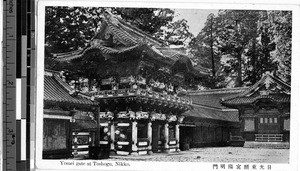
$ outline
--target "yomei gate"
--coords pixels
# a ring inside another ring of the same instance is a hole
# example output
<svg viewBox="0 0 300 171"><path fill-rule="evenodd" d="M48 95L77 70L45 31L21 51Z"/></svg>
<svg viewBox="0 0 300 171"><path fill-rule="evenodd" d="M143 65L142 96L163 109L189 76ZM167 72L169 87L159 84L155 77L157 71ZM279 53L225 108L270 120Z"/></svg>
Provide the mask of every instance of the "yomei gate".
<svg viewBox="0 0 300 171"><path fill-rule="evenodd" d="M180 114L189 109L191 104L191 101L187 99L155 92L151 92L141 89L128 89L126 90L112 90L99 92L94 95L96 101L100 102L101 110L99 115L101 128L100 135L100 145L110 145L111 152L122 155L131 155L150 154L154 152L170 152L179 150L179 125L183 118Z"/></svg>

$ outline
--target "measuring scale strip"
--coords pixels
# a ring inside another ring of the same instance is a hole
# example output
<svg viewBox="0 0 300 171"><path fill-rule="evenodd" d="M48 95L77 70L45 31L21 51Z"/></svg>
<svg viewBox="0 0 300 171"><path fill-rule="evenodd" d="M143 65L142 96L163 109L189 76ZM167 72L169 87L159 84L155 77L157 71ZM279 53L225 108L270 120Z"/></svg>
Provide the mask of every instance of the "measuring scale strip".
<svg viewBox="0 0 300 171"><path fill-rule="evenodd" d="M3 23L4 30L3 31L3 37L4 41L3 46L3 57L4 65L3 70L4 68L3 75L3 89L4 93L3 106L3 112L5 117L3 119L3 170L6 171L12 170L16 170L16 141L17 137L16 132L16 57L17 41L16 36L17 38L16 28L17 24L16 15L16 8L17 4L15 0L10 0L8 1L3 1L4 8Z"/></svg>

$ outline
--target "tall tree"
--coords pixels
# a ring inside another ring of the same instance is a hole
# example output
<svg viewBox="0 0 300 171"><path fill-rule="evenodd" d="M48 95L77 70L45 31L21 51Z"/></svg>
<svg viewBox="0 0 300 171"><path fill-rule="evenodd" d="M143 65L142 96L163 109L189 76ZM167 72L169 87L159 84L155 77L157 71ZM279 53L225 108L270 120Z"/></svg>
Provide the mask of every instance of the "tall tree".
<svg viewBox="0 0 300 171"><path fill-rule="evenodd" d="M200 64L204 66L212 69L212 77L208 78L209 79L205 81L208 83L204 85L208 87L213 88L221 87L223 86L217 83L222 79L217 68L219 68L220 64L220 52L218 48L218 37L217 32L218 26L216 20L216 16L212 13L208 15L208 16L204 27L197 36L196 38L192 39L192 40L189 45L190 45L191 49L191 53L195 56L199 58L198 61Z"/></svg>
<svg viewBox="0 0 300 171"><path fill-rule="evenodd" d="M101 22L100 17L103 12L103 8L88 7L84 8L76 7L46 7L45 30L45 45L48 51L55 53L66 52L79 49L85 47L89 42Z"/></svg>
<svg viewBox="0 0 300 171"><path fill-rule="evenodd" d="M200 57L198 61L203 64L211 68L210 61L211 63L213 58L218 69L216 73L220 73L225 78L224 83L228 86L235 86L252 85L257 82L266 71L270 71L279 76L288 82L290 81L291 61L291 46L292 16L291 11L252 11L220 10L217 16L216 16L211 20L209 15L205 26L197 36L196 38L191 41L190 45L192 53ZM216 84L223 84L220 80L216 80ZM213 40L213 45L211 42Z"/></svg>
<svg viewBox="0 0 300 171"><path fill-rule="evenodd" d="M272 60L273 60L278 64L277 69L276 75L277 75L282 79L289 83L291 82L291 66L292 44L292 11L269 11L267 17L267 18L264 22L265 27L269 26L268 31L271 36L272 34L271 41L275 43L275 49L271 54Z"/></svg>
<svg viewBox="0 0 300 171"><path fill-rule="evenodd" d="M291 12L285 11L260 11L260 15L258 23L258 34L255 41L256 45L255 44L256 50L249 48L248 52L244 55L249 55L247 59L248 59L247 67L245 67L245 80L251 85L258 81L265 71L269 71L278 76L282 79L290 83L291 59L291 35L292 27L291 16Z"/></svg>
<svg viewBox="0 0 300 171"><path fill-rule="evenodd" d="M258 11L250 11L242 10L244 11L226 10L221 10L218 15L217 20L219 27L218 35L219 41L221 48L222 55L231 57L231 60L226 61L232 66L227 72L236 74L236 82L235 86L239 87L243 85L243 55L249 43L253 37L256 37L257 31L257 23L259 15Z"/></svg>
<svg viewBox="0 0 300 171"><path fill-rule="evenodd" d="M173 21L166 24L166 26L161 27L161 28L156 34L155 32L155 36L173 45L186 45L185 43L193 38L193 34L189 31L189 27L186 19L180 19L182 20Z"/></svg>

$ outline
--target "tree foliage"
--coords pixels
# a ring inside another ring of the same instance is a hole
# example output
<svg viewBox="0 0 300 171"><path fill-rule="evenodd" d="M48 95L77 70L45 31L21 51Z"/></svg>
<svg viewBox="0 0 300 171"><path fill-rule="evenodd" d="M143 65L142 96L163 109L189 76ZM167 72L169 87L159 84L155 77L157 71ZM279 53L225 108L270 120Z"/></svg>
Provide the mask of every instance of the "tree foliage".
<svg viewBox="0 0 300 171"><path fill-rule="evenodd" d="M46 7L45 30L45 44L48 51L52 53L56 53L67 52L79 49L84 47L88 45L89 41L94 35L94 34L101 23L100 17L103 12L103 8L87 7L88 8L72 7Z"/></svg>
<svg viewBox="0 0 300 171"><path fill-rule="evenodd" d="M150 34L154 34L160 31L162 26L166 26L169 22L173 21L174 15L174 11L170 9L164 8L112 8L113 13L117 15L120 15L123 20L146 32Z"/></svg>
<svg viewBox="0 0 300 171"><path fill-rule="evenodd" d="M271 54L271 56L272 60L276 62L278 71L277 74L282 79L290 83L291 79L291 69L292 35L292 11L270 11L267 16L266 21L265 19L263 23L267 28L268 26L268 32L272 35L271 40L275 45L275 49Z"/></svg>
<svg viewBox="0 0 300 171"><path fill-rule="evenodd" d="M215 15L212 13L207 16L207 19L204 27L198 35L194 38L193 38L189 44L191 50L190 52L196 57L202 57L197 62L201 63L202 66L213 69L212 70L212 77L207 78L207 80L205 80L203 86L212 88L223 87L217 82L221 82L222 79L217 72L217 68L221 67L220 66L220 52L218 49L218 38L217 31L218 27Z"/></svg>
<svg viewBox="0 0 300 171"><path fill-rule="evenodd" d="M236 10L220 10L216 16L210 15L206 21L205 26L191 43L192 52L196 55L201 57L200 62L214 69L212 64L208 63L214 60L214 64L217 66L216 75L224 78L219 80L214 84L210 85L210 89L216 87L216 85L225 86L237 86L252 85L258 81L267 70L278 76L290 83L291 55L291 34L292 28L291 11L274 11ZM221 81L225 79L225 83Z"/></svg>
<svg viewBox="0 0 300 171"><path fill-rule="evenodd" d="M189 40L193 38L193 34L189 32L189 27L186 19L183 19L167 23L166 26L161 27L161 28L156 34L155 32L155 36L161 39L166 41L170 44L175 45L185 45L188 39Z"/></svg>

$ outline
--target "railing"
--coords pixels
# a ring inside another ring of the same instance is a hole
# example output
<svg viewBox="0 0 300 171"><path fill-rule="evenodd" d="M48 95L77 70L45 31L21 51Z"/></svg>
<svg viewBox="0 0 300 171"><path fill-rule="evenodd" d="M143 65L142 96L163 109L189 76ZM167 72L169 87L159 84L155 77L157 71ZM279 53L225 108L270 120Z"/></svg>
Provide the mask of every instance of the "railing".
<svg viewBox="0 0 300 171"><path fill-rule="evenodd" d="M80 154L81 155L87 155L89 151L89 145L91 138L91 136L89 132L74 132L72 133L73 137L72 152L72 154L75 156ZM84 137L88 142L83 143L79 140L80 138L78 137Z"/></svg>
<svg viewBox="0 0 300 171"><path fill-rule="evenodd" d="M266 142L282 142L283 134L255 134L255 141Z"/></svg>
<svg viewBox="0 0 300 171"><path fill-rule="evenodd" d="M174 96L175 95L166 94L150 90L142 89L138 88L140 89L127 89L109 90L105 90L92 93L90 93L90 95L95 97L96 98L103 98L129 96L142 96L157 99L180 103L185 104L192 104L192 100L185 98Z"/></svg>

